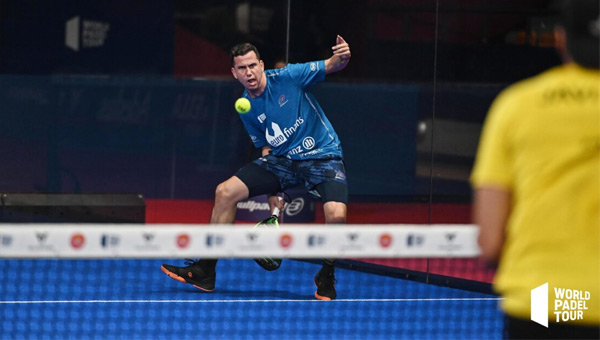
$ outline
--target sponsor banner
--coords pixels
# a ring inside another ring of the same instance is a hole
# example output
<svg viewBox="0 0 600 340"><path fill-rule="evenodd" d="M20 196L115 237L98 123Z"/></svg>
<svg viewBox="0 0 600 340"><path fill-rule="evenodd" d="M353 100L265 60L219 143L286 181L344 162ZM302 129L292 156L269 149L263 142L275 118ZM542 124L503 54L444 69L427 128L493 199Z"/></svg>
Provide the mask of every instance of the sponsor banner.
<svg viewBox="0 0 600 340"><path fill-rule="evenodd" d="M15 225L6 224L0 227L0 258L41 258L64 257L69 258L102 257L133 258L154 258L169 257L173 258L224 257L252 258L263 256L302 258L326 257L343 258L447 257L474 257L480 255L477 243L477 227L470 225L448 227L387 225L330 225L298 224L269 228L254 229L248 226L232 225L160 225L144 226L129 224L112 227L91 224L83 226L75 224ZM564 300L575 299L581 295L566 291Z"/></svg>
<svg viewBox="0 0 600 340"><path fill-rule="evenodd" d="M449 225L437 225L435 226L422 226L401 228L399 235L399 246L398 251L402 254L411 255L418 257L428 254L436 254L441 257L476 257L480 252L477 242L478 230L475 228L466 228L465 226Z"/></svg>

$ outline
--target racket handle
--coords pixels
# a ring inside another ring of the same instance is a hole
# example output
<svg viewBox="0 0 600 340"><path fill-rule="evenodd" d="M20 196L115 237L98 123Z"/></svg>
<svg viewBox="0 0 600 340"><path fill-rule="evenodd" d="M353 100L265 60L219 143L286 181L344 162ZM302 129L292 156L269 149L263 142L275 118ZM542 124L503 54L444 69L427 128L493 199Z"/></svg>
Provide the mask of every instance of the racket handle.
<svg viewBox="0 0 600 340"><path fill-rule="evenodd" d="M280 211L279 207L274 207L274 208L273 212L271 216L277 218L279 218Z"/></svg>
<svg viewBox="0 0 600 340"><path fill-rule="evenodd" d="M279 206L275 206L273 210L273 212L271 216L277 218L278 220L280 213L280 211ZM278 196L278 202L280 202L284 199L280 196Z"/></svg>

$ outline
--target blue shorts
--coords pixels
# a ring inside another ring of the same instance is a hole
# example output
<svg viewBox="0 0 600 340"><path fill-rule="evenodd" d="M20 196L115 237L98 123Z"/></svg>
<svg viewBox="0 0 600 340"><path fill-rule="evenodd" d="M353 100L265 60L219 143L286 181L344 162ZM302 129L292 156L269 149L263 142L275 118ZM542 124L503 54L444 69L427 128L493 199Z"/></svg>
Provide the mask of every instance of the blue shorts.
<svg viewBox="0 0 600 340"><path fill-rule="evenodd" d="M241 168L235 175L242 180L249 190L249 197L265 194L274 194L303 184L309 192L321 198L323 202L333 201L347 203L348 197L346 174L343 159L338 157L325 159L301 160L291 160L284 157L279 157L271 155L259 158Z"/></svg>

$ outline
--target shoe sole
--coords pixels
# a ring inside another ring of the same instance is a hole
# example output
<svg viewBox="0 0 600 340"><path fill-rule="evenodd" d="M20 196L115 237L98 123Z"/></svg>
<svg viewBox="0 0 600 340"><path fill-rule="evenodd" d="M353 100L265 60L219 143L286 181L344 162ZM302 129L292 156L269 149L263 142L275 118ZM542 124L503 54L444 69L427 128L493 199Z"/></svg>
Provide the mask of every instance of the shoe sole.
<svg viewBox="0 0 600 340"><path fill-rule="evenodd" d="M161 266L161 270L168 276L173 279L180 282L185 283L191 284L192 286L196 288L206 292L211 292L215 290L213 289L209 289L203 288L199 286L188 282L182 277L176 274L171 272L168 270L163 266Z"/></svg>
<svg viewBox="0 0 600 340"><path fill-rule="evenodd" d="M318 291L315 291L314 296L316 299L324 301L332 301L332 299L330 297L322 296L318 294ZM315 285L318 289L318 287L315 281Z"/></svg>
<svg viewBox="0 0 600 340"><path fill-rule="evenodd" d="M316 299L324 301L332 301L332 299L328 297L318 295L318 294L316 291L314 295Z"/></svg>

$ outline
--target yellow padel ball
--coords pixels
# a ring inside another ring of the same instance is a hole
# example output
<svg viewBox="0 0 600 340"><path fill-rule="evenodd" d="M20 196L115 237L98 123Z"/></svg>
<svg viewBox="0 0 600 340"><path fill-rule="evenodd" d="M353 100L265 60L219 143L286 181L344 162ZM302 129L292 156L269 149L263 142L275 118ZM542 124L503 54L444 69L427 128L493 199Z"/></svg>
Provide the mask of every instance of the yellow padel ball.
<svg viewBox="0 0 600 340"><path fill-rule="evenodd" d="M244 114L250 111L251 109L251 105L250 101L246 98L242 98L244 97L237 99L235 103L235 108L238 113L243 114Z"/></svg>

